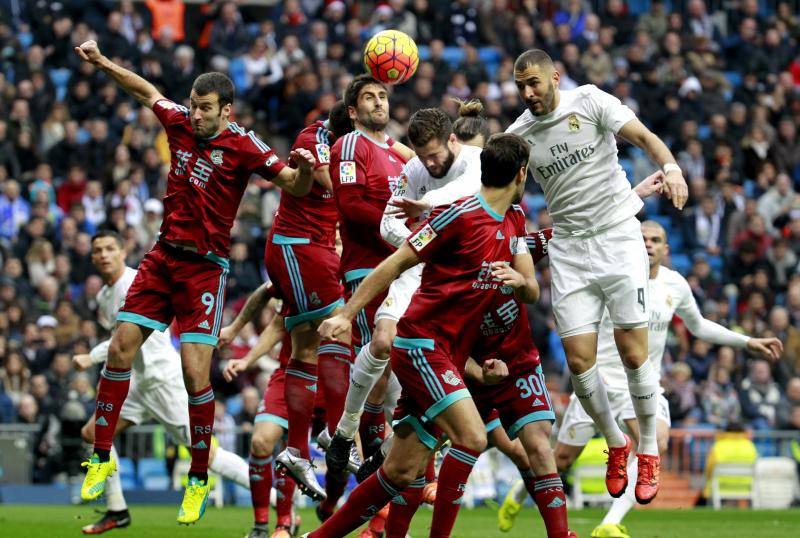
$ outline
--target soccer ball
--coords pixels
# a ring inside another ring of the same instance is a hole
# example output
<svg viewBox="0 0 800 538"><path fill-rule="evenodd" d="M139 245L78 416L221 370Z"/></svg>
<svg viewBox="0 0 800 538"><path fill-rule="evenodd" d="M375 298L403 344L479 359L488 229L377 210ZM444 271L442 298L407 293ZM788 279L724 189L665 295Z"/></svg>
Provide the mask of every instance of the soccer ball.
<svg viewBox="0 0 800 538"><path fill-rule="evenodd" d="M385 30L374 35L366 44L364 52L364 61L367 71L376 79L384 83L392 85L405 82L413 76L418 66L419 60L418 49L414 40L405 33L395 30Z"/></svg>

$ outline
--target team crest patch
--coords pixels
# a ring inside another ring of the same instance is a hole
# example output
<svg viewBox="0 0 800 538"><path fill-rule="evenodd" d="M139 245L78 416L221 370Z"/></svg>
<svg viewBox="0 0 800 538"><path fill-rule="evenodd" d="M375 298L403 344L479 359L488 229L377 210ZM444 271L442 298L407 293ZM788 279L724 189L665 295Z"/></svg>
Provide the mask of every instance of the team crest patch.
<svg viewBox="0 0 800 538"><path fill-rule="evenodd" d="M213 164L218 165L222 165L223 163L223 151L220 149L216 149L210 152L210 158Z"/></svg>
<svg viewBox="0 0 800 538"><path fill-rule="evenodd" d="M673 304L673 299L671 295L672 294L668 294L666 298L666 303L667 307L672 308Z"/></svg>
<svg viewBox="0 0 800 538"><path fill-rule="evenodd" d="M356 165L354 161L341 161L340 164L339 177L340 175L340 184L351 184L356 183Z"/></svg>
<svg viewBox="0 0 800 538"><path fill-rule="evenodd" d="M570 131L575 132L579 130L580 128L580 123L577 116L575 114L571 114L568 118L568 126Z"/></svg>
<svg viewBox="0 0 800 538"><path fill-rule="evenodd" d="M315 144L317 159L320 164L328 164L330 161L330 147L326 144Z"/></svg>
<svg viewBox="0 0 800 538"><path fill-rule="evenodd" d="M457 386L461 384L461 381L457 375L451 370L448 370L443 374L441 376L445 383L453 386Z"/></svg>
<svg viewBox="0 0 800 538"><path fill-rule="evenodd" d="M421 250L434 239L437 235L429 223L421 228L409 239L409 243L418 251Z"/></svg>

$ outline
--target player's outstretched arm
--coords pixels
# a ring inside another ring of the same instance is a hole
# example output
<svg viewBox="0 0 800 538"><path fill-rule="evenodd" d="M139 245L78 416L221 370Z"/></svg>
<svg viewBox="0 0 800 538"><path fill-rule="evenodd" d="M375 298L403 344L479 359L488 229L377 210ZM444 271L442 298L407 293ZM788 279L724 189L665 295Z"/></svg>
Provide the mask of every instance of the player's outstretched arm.
<svg viewBox="0 0 800 538"><path fill-rule="evenodd" d="M151 108L159 100L164 98L154 86L143 78L129 70L116 64L102 54L95 40L89 40L74 49L80 58L108 74L122 88L144 106Z"/></svg>
<svg viewBox="0 0 800 538"><path fill-rule="evenodd" d="M534 303L538 300L540 291L538 283L535 277L535 273L533 261L530 253L527 252L514 255L511 265L507 265L503 262L494 262L492 274L495 279L501 281L504 286L508 286L513 287L516 299L524 303Z"/></svg>
<svg viewBox="0 0 800 538"><path fill-rule="evenodd" d="M688 188L680 168L668 147L638 119L631 119L617 133L622 137L645 151L651 159L657 163L664 171L664 193L671 198L673 204L677 209L682 209L688 198Z"/></svg>
<svg viewBox="0 0 800 538"><path fill-rule="evenodd" d="M768 338L750 338L747 343L746 348L749 351L766 359L771 362L774 362L780 359L783 351L783 343L777 338L772 337Z"/></svg>
<svg viewBox="0 0 800 538"><path fill-rule="evenodd" d="M278 175L274 177L272 181L282 189L294 196L301 197L307 195L313 187L315 158L309 151L303 148L298 148L290 152L290 159L297 164L297 168L284 167Z"/></svg>
<svg viewBox="0 0 800 538"><path fill-rule="evenodd" d="M397 251L387 258L365 278L349 301L333 316L323 321L319 326L318 331L322 338L333 339L349 343L352 320L371 300L387 289L392 282L404 271L418 264L420 259L411 247L406 243L400 247Z"/></svg>
<svg viewBox="0 0 800 538"><path fill-rule="evenodd" d="M246 324L252 320L256 313L261 311L266 307L270 299L275 298L275 288L269 283L264 283L249 296L244 306L231 324L221 329L217 347L222 348L229 344L239 334Z"/></svg>
<svg viewBox="0 0 800 538"><path fill-rule="evenodd" d="M282 340L286 333L283 316L275 315L270 323L262 332L257 342L248 352L245 356L238 360L230 360L223 372L223 377L229 382L240 373L248 369L261 357L269 352L276 344Z"/></svg>
<svg viewBox="0 0 800 538"><path fill-rule="evenodd" d="M658 170L658 171L648 176L638 184L637 184L633 191L643 200L653 194L660 194L664 189L664 180L665 176L662 170Z"/></svg>

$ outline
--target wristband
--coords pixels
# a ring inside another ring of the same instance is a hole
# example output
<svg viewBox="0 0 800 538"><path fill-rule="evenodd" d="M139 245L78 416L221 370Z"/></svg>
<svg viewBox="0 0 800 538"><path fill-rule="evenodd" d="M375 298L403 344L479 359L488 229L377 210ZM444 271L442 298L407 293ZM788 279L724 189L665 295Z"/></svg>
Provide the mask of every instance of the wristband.
<svg viewBox="0 0 800 538"><path fill-rule="evenodd" d="M665 174L667 174L674 171L682 174L682 170L681 170L680 166L674 163L668 163L664 165L662 169Z"/></svg>

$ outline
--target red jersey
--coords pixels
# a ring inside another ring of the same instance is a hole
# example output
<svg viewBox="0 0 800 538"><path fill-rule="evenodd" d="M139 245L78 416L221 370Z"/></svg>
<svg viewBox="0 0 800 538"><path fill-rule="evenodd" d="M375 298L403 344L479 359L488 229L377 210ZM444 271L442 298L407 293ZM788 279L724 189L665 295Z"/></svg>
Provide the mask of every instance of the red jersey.
<svg viewBox="0 0 800 538"><path fill-rule="evenodd" d="M268 179L274 178L285 166L269 147L251 131L246 131L235 123L214 137L207 139L196 138L192 130L188 109L167 99L161 99L152 106L154 112L166 130L171 153L171 164L164 201L164 217L159 236L169 242L192 242L202 254L211 253L224 258L228 257L230 246L230 232L249 179L254 172Z"/></svg>
<svg viewBox="0 0 800 538"><path fill-rule="evenodd" d="M455 365L461 370L476 338L480 337L479 328L485 313L497 302L513 299L513 290L491 276L493 262L511 262L514 255L525 252L525 215L519 206L512 206L503 217L491 210L479 193L460 200L448 207L435 208L431 216L406 240L425 264L420 286L413 296L410 305L398 325L398 335L407 338L432 338L437 348L448 354Z"/></svg>
<svg viewBox="0 0 800 538"><path fill-rule="evenodd" d="M335 141L331 151L330 173L339 211L340 231L343 249L341 270L347 281L363 276L396 250L383 240L380 234L380 221L386 205L401 177L404 159L390 148L395 143L389 137L385 143L374 141L361 131L354 131ZM357 185L364 188L358 200L358 205L343 204L344 191ZM377 214L377 222L367 222L364 217L365 207L374 215Z"/></svg>
<svg viewBox="0 0 800 538"><path fill-rule="evenodd" d="M272 228L273 233L291 237L300 237L309 239L314 243L334 247L336 226L338 214L332 193L314 181L310 192L306 196L298 197L282 191L280 203ZM317 121L300 131L291 149L305 148L315 157L314 169L330 165L329 132L324 122Z"/></svg>
<svg viewBox="0 0 800 538"><path fill-rule="evenodd" d="M532 337L526 307L512 296L499 296L484 315L480 325L478 338L472 352L472 357L480 364L489 359L502 359L508 366L510 372L514 372L515 359L519 359L533 357L536 365L540 363L538 352ZM530 361L523 361L526 368L530 368Z"/></svg>
<svg viewBox="0 0 800 538"><path fill-rule="evenodd" d="M283 337L278 359L279 363L279 368L286 368L290 359L291 359L292 351L291 336L289 332L287 331L284 337Z"/></svg>

